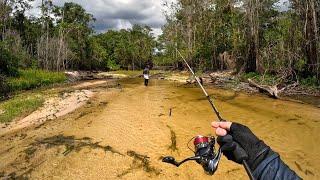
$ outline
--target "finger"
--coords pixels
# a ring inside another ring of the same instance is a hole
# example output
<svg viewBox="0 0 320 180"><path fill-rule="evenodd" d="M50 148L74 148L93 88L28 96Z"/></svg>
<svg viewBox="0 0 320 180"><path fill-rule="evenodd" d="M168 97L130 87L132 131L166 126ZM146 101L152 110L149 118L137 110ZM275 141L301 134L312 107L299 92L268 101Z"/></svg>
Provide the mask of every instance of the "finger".
<svg viewBox="0 0 320 180"><path fill-rule="evenodd" d="M221 148L221 151L224 151L222 152L227 151L231 151L235 150L236 146L236 144L231 142L232 143L228 143L224 144Z"/></svg>
<svg viewBox="0 0 320 180"><path fill-rule="evenodd" d="M219 136L226 136L227 134L227 130L223 129L219 127L219 128L216 129L216 135Z"/></svg>
<svg viewBox="0 0 320 180"><path fill-rule="evenodd" d="M220 144L230 143L233 142L233 137L231 135L227 135L225 136L221 136L217 137L217 142Z"/></svg>
<svg viewBox="0 0 320 180"><path fill-rule="evenodd" d="M219 127L228 131L230 131L230 128L232 124L232 122L219 122Z"/></svg>
<svg viewBox="0 0 320 180"><path fill-rule="evenodd" d="M215 127L215 129L220 127L221 128L225 129L229 131L232 124L232 122L212 122L212 124L211 124L214 129Z"/></svg>
<svg viewBox="0 0 320 180"><path fill-rule="evenodd" d="M211 124L214 129L215 127L215 129L219 127L219 122L212 122L212 124Z"/></svg>

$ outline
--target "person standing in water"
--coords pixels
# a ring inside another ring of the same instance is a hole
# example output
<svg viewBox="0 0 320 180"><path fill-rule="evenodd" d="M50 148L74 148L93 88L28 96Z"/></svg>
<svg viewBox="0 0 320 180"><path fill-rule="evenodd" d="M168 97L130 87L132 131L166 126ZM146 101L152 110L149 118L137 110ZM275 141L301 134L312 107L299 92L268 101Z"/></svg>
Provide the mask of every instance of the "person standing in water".
<svg viewBox="0 0 320 180"><path fill-rule="evenodd" d="M144 70L143 69L144 82L145 86L148 86L149 82L150 74L149 66L146 66Z"/></svg>

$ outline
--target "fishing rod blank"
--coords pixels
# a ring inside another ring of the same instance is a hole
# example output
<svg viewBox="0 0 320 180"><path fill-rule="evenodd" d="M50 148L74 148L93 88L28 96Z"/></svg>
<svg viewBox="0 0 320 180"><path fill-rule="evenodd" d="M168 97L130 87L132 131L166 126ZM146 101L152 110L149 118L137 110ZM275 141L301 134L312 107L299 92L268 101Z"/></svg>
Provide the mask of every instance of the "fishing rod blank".
<svg viewBox="0 0 320 180"><path fill-rule="evenodd" d="M177 48L176 50L181 57L184 61L187 66L195 78L198 84L204 93L212 108L214 112L217 116L220 122L225 121L221 116L220 113L214 104L214 103L203 86L200 81L199 79L191 68L186 60L178 50Z"/></svg>

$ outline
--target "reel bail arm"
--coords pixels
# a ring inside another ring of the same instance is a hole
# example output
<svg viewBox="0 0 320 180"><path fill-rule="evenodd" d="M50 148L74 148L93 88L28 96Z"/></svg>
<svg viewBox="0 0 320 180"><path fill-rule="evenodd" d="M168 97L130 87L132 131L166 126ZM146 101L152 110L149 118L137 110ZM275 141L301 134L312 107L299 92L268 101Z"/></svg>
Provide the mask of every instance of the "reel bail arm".
<svg viewBox="0 0 320 180"><path fill-rule="evenodd" d="M197 156L199 157L193 156L195 157L190 157L186 159L182 160L184 161L178 162L176 161L174 157L168 156L166 157L164 157L162 161L163 162L174 165L177 167L178 167L183 164L189 161L197 161L201 159L201 157Z"/></svg>

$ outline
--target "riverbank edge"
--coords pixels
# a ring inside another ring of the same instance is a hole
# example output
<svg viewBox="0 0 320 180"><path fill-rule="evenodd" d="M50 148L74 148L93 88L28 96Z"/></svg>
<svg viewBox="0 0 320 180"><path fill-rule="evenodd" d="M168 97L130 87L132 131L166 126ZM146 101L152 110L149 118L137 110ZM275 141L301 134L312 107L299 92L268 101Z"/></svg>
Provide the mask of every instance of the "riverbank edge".
<svg viewBox="0 0 320 180"><path fill-rule="evenodd" d="M31 96L40 96L44 99L43 103L36 108L32 111L25 112L11 119L11 121L0 123L0 136L18 131L27 128L43 124L47 121L55 120L56 119L72 113L83 107L90 103L95 96L102 91L114 92L114 90L121 92L122 88L117 81L112 79L113 80L102 80L82 81L61 85L57 85L56 87L49 89L43 89L35 91L22 93L19 97L27 98Z"/></svg>
<svg viewBox="0 0 320 180"><path fill-rule="evenodd" d="M25 99L29 96L33 96L38 94L42 94L42 98L46 98L51 97L57 94L61 93L58 89L62 87L76 87L77 85L81 85L81 83L102 80L100 81L116 80L128 78L142 78L141 71L125 71L103 72L83 72L75 71L73 72L65 72L67 78L67 82L62 83L40 88L27 91L22 91L18 92L14 97L8 100L9 101L17 96L21 96L22 93ZM200 74L199 77L201 77L204 86L209 89L216 88L236 91L251 94L259 94L259 90L257 88L253 87L247 82L227 71L221 71L223 72L206 73ZM151 78L153 79L166 80L180 83L187 86L192 87L196 86L196 80L192 77L188 71L151 71ZM320 91L314 92L314 96L309 96L314 98L318 100L312 101L307 101L304 99L299 99L292 95L288 95L284 93L281 94L281 99L284 100L291 101L304 104L310 104L320 108ZM44 102L36 108L31 112L26 112L19 115L10 121L18 121L26 117L31 114L35 111L44 106ZM43 92L47 92L51 90L50 95L43 96ZM4 122L0 124L1 126L7 126L9 122ZM0 108L0 113L4 113L3 112ZM82 87L84 88L79 89L86 89L86 87ZM1 104L6 101L0 103Z"/></svg>
<svg viewBox="0 0 320 180"><path fill-rule="evenodd" d="M320 108L320 87L317 88L313 87L309 87L298 84L290 85L282 85L281 89L277 89L278 93L277 97L273 96L270 92L266 92L251 84L254 80L248 79L243 76L235 74L231 71L218 71L216 72L212 72L200 73L197 75L201 80L204 86L209 89L212 88L216 88L241 92L249 94L258 94L271 97L272 98L295 102L303 104L310 104L319 108ZM171 71L173 72L164 71L166 72L153 75L152 78L167 80L172 81L177 81L186 85L195 86L197 83L195 79L189 72L185 71ZM265 84L262 83L261 86L266 87L271 89L278 87ZM257 85L262 82L256 81Z"/></svg>
<svg viewBox="0 0 320 180"><path fill-rule="evenodd" d="M253 87L250 83L248 79L241 75L235 74L231 71L215 71L217 72L196 73L202 79L203 85L207 88L217 88L229 90L238 91L245 93L252 94L262 94L274 98L274 97L269 94L262 91L258 87ZM310 104L320 108L320 88L313 88L305 86L298 84L293 85L284 85L278 93L277 98L284 100L298 102L296 103ZM196 82L192 75L187 71L172 71L156 70L152 70L150 74L151 74L151 80L154 79L166 80L176 82L187 85L191 85L195 86ZM88 73L80 72L75 72L75 74L81 74L82 79L88 80L99 79L111 79L134 78L142 78L142 71L111 71L109 72L92 72ZM269 85L262 84L262 86L269 86ZM275 88L270 86L270 89ZM258 85L260 82L257 82Z"/></svg>

